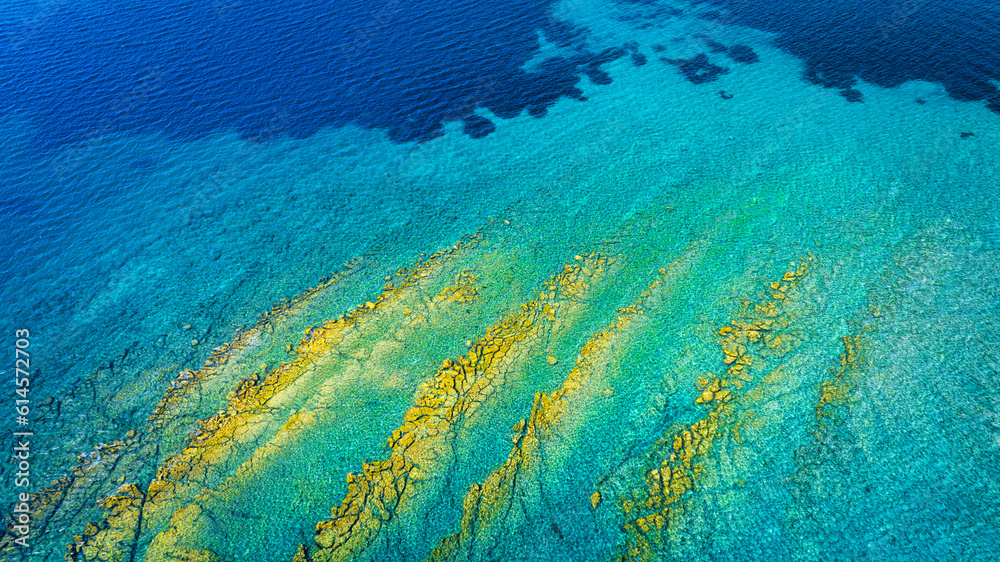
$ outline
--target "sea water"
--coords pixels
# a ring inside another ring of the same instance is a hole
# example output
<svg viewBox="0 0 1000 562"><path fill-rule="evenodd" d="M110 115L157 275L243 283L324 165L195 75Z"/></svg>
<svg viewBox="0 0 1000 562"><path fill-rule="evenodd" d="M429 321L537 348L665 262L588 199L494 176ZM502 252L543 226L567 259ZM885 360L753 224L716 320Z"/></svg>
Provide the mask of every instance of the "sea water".
<svg viewBox="0 0 1000 562"><path fill-rule="evenodd" d="M758 6L737 2L399 3L375 4L217 2L185 6L50 2L4 8L3 297L13 400L15 330L30 329L31 485L15 487L17 464L2 465L12 510L19 491L32 494L31 547L19 547L11 518L3 555L18 559L211 560L312 560L883 559L982 559L998 549L997 317L1000 231L996 187L998 14L991 7L927 3ZM456 384L451 366L467 364L470 374Z"/></svg>

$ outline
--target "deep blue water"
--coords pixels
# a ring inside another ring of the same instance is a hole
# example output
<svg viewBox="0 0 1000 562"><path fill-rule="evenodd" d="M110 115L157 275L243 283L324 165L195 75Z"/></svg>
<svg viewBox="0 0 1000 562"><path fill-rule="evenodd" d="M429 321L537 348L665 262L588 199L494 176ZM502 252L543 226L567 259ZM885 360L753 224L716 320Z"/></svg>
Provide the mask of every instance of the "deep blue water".
<svg viewBox="0 0 1000 562"><path fill-rule="evenodd" d="M896 0L888 2L865 0L839 0L835 2L726 0L703 0L722 9L707 12L703 17L778 33L776 45L806 62L806 78L815 83L842 90L849 99L859 99L852 88L857 78L884 87L894 87L910 80L924 80L943 84L951 97L964 101L986 101L991 110L1000 114L1000 91L991 81L1000 81L1000 4L992 2L921 0Z"/></svg>
<svg viewBox="0 0 1000 562"><path fill-rule="evenodd" d="M246 138L264 140L280 134L305 137L324 126L347 124L386 129L394 140L428 139L440 134L442 121L469 118L476 106L486 106L502 117L514 115L529 107L537 113L562 96L580 96L576 87L581 69L594 68L599 61L583 56L550 65L533 75L518 69L538 48L536 29L544 29L550 40L565 45L577 38L573 30L549 17L549 2L522 0L511 2L350 2L220 0L187 4L100 1L90 6L64 6L37 21L25 19L5 31L8 47L0 60L3 76L0 92L5 111L22 110L32 117L38 129L36 146L50 147L113 132L160 131L179 139L203 136L219 130L236 128Z"/></svg>
<svg viewBox="0 0 1000 562"><path fill-rule="evenodd" d="M543 29L550 42L579 46L582 33L551 17L551 1L521 0L510 2L349 2L217 0L188 4L99 1L86 6L52 2L22 9L23 15L4 22L4 48L0 58L0 99L5 113L18 110L30 116L36 129L34 147L49 148L116 132L160 132L177 139L200 137L219 130L236 129L247 139L266 140L281 134L304 138L324 126L348 124L385 129L395 141L422 140L439 135L443 121L465 120L466 133L485 137L493 125L472 114L476 107L486 107L502 118L527 110L538 117L560 97L581 97L576 85L586 72L598 84L610 80L598 70L601 63L624 53L591 54L552 61L534 74L518 68L537 50L536 30ZM916 78L943 83L951 96L963 100L984 100L1000 112L1000 94L990 80L1000 79L1000 6L988 3L903 0L886 4L848 0L831 3L705 0L720 8L702 13L706 17L776 32L779 46L806 61L808 80L842 89L848 99L861 101L853 87L856 77L886 87Z"/></svg>

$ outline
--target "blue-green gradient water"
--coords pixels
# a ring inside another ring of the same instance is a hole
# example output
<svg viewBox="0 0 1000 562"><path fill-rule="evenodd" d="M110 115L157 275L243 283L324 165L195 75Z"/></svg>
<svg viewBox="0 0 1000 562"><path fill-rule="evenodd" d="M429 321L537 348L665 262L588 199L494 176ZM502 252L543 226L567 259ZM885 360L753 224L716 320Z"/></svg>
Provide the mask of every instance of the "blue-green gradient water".
<svg viewBox="0 0 1000 562"><path fill-rule="evenodd" d="M5 517L11 515L18 491L54 501L33 506L29 548L18 547L12 518L0 548L9 560L291 560L301 544L312 560L426 560L451 533L461 533L470 485L484 482L520 451L508 428L532 416L535 393L553 394L572 373L586 344L657 280L639 321L621 328L535 453L526 452L499 516L482 517L449 557L465 560L989 560L1000 551L1000 343L995 322L1000 312L1000 59L1000 12L996 6L916 0L882 4L619 1L350 3L221 1L176 5L54 1L10 4L0 9L0 207L2 226L5 447L14 447L16 330L30 330L31 486L15 487L16 458L0 466ZM591 251L614 259L583 296L564 299L557 319L521 345L489 400L453 424L442 466L408 474L414 485L380 516L373 539L326 554L316 532L351 493L344 476L392 456L385 444L433 382L443 360L454 360L539 294L567 264L592 268ZM650 472L671 457L673 436L711 416L697 378L727 372L719 328L750 318L746 302L781 304L781 338L747 344L751 376L724 406L719 433L692 461L698 468L662 526L628 501L647 501ZM203 421L226 410L242 381L258 381L296 359L306 331L369 302L373 311L294 385L253 412L254 429L213 450L202 475L157 476L186 450ZM156 405L219 347L250 332L265 311L320 284L324 287L289 314L267 324L157 425ZM477 231L481 237L391 304L377 301L386 282ZM104 502L130 483L144 499L122 514ZM464 278L477 288L469 302L435 297ZM811 256L809 271L785 296L783 274ZM42 490L68 474L74 483L54 496ZM150 492L159 479L177 486L161 501ZM846 363L845 338L857 343L857 361ZM650 549L631 551L644 524Z"/></svg>

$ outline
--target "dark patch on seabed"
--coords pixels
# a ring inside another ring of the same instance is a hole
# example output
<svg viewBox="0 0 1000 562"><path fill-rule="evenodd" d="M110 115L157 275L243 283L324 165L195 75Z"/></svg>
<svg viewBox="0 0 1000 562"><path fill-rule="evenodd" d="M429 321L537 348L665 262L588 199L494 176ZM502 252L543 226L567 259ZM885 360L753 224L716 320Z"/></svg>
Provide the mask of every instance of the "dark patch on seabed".
<svg viewBox="0 0 1000 562"><path fill-rule="evenodd" d="M753 49L747 45L739 44L728 46L718 42L703 34L696 34L695 37L701 38L711 53L722 53L726 55L735 62L750 64L759 62L759 57Z"/></svg>
<svg viewBox="0 0 1000 562"><path fill-rule="evenodd" d="M757 0L699 0L719 9L700 11L701 18L752 27L777 34L776 45L805 61L807 78L814 83L841 91L849 101L861 101L861 93L854 88L858 79L883 87L894 87L912 79L942 83L951 97L961 101L985 101L992 111L1000 114L1000 91L991 81L1000 80L1000 3L968 0L898 0L891 2L848 0L825 2L794 0L779 2L761 2Z"/></svg>
<svg viewBox="0 0 1000 562"><path fill-rule="evenodd" d="M729 69L712 63L706 53L701 53L687 59L671 59L660 57L661 61L676 66L681 74L689 81L695 84L702 84L716 81L720 75L728 73ZM760 61L756 52L748 46L740 44L729 46L722 44L703 34L696 34L695 37L702 40L712 54L723 54L735 62L746 64L752 64ZM653 45L653 51L662 52L665 48L661 45ZM731 99L732 96L721 90L719 95L724 99Z"/></svg>
<svg viewBox="0 0 1000 562"><path fill-rule="evenodd" d="M394 141L422 141L441 135L445 121L463 121L466 132L477 139L493 130L475 110L482 107L505 119L526 110L539 117L560 98L584 100L577 86L583 74L597 85L612 82L600 66L629 53L616 49L549 60L533 73L519 67L538 50L537 32L540 28L549 42L582 52L583 31L551 17L551 1L515 0L509 2L400 0L330 2L285 0L197 3L142 3L100 0L96 4L66 5L43 13L40 21L29 20L18 33L17 48L0 52L0 111L26 113L36 130L35 148L48 149L112 133L162 132L174 139L200 138L221 130L237 129L244 138L263 142L283 135L304 139L322 127L350 124L386 130ZM636 65L642 58L633 52Z"/></svg>
<svg viewBox="0 0 1000 562"><path fill-rule="evenodd" d="M720 75L728 73L730 69L712 64L709 60L707 54L701 53L689 59L674 59L660 58L664 62L676 66L681 73L686 79L694 84L703 84L717 80Z"/></svg>
<svg viewBox="0 0 1000 562"><path fill-rule="evenodd" d="M632 8L628 12L621 14L616 18L620 21L627 22L637 29L648 29L654 27L663 27L664 22L669 19L681 17L685 14L683 11L674 7L659 3L654 0L619 0L623 4L631 4Z"/></svg>

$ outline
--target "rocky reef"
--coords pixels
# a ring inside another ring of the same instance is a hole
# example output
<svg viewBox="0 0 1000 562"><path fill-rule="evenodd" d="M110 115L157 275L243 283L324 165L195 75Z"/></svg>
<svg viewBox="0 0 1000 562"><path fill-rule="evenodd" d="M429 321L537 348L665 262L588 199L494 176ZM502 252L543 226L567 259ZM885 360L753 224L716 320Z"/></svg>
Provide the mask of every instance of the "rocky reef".
<svg viewBox="0 0 1000 562"><path fill-rule="evenodd" d="M678 235L659 211L638 214L604 239L554 258L526 261L509 241L523 234L501 220L387 275L381 288L349 309L325 310L327 299L356 280L357 260L290 300L278 304L209 355L200 369L182 369L151 408L147 421L111 443L99 444L33 497L34 549L44 560L177 561L494 560L544 556L558 560L652 560L774 556L806 560L821 552L836 557L921 549L919 540L937 531L903 532L881 527L874 547L857 539L872 530L859 522L873 503L886 503L891 516L923 521L901 491L901 480L874 472L894 459L907 458L909 441L923 451L906 476L921 482L956 479L984 495L926 492L981 511L957 522L959 533L985 533L983 526L996 512L993 475L969 470L991 456L989 440L934 441L961 431L953 406L932 396L890 360L899 348L918 358L925 341L911 329L932 288L919 280L974 266L971 257L944 252L960 234L944 228L898 242L884 253L859 259L832 243L736 246L738 224ZM989 420L983 395L969 394L959 407L966 414ZM932 461L953 446L965 447L965 466L953 468ZM934 396L957 396L956 381L938 375ZM7 560L24 554L9 530L0 546ZM987 310L965 308L966 322L978 333ZM954 298L986 303L971 285ZM302 330L300 320L320 311L327 318ZM298 342L275 349L267 343L294 336ZM910 370L931 365L926 357L907 361ZM911 441L885 437L889 427Z"/></svg>

